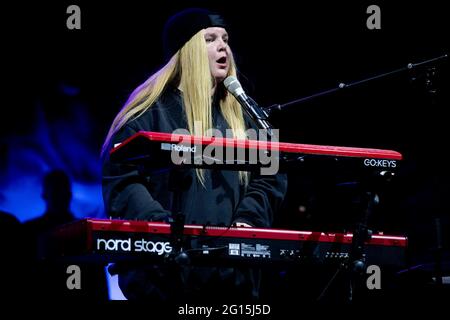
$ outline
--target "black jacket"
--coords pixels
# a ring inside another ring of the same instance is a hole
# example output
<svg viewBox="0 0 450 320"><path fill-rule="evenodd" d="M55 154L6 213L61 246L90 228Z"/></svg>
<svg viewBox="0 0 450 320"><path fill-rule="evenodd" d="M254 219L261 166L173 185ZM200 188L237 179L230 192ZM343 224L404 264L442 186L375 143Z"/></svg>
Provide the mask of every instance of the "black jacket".
<svg viewBox="0 0 450 320"><path fill-rule="evenodd" d="M245 222L258 227L270 227L275 213L281 204L287 189L287 175L281 174L270 176L262 176L252 173L247 189L239 183L239 175L237 171L205 169L205 188L197 179L194 168L186 168L179 170L165 171L156 173L144 172L137 166L114 163L105 156L103 168L103 195L108 216L127 219L152 220L162 220L171 214L173 210L178 210L185 214L185 223L200 224L221 225L228 226L235 221ZM112 139L112 145L119 143L139 131L150 131L170 133L179 128L187 128L187 124L182 99L181 92L176 88L169 86L155 104L139 117L126 124ZM222 115L217 103L213 103L213 126L221 131L224 137L228 125ZM174 203L173 186L182 187L178 200Z"/></svg>

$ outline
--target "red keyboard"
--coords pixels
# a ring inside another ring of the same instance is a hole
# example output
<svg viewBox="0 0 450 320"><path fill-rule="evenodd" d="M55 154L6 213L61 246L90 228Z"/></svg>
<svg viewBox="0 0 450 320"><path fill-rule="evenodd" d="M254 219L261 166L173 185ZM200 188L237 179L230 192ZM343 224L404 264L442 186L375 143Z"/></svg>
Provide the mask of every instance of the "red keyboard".
<svg viewBox="0 0 450 320"><path fill-rule="evenodd" d="M149 132L141 131L128 138L110 151L111 160L115 162L138 164L157 170L176 165L186 165L234 170L253 170L273 166L275 160L281 170L292 168L306 168L305 172L313 172L318 175L325 172L336 172L346 180L356 178L377 176L390 177L394 175L399 166L402 156L399 152L391 150L300 144L254 140L245 140L215 137L203 137L155 132Z"/></svg>
<svg viewBox="0 0 450 320"><path fill-rule="evenodd" d="M341 262L350 258L353 235L349 234L275 229L230 227L232 228L195 225L185 225L183 231L183 249L194 264L233 265L245 264L257 266L266 263L330 263ZM135 260L146 260L162 263L173 253L171 228L170 224L155 222L97 219L85 219L59 227L52 236L46 256L51 257L81 258L104 261ZM365 243L367 264L403 266L407 244L407 237L379 234L375 234Z"/></svg>

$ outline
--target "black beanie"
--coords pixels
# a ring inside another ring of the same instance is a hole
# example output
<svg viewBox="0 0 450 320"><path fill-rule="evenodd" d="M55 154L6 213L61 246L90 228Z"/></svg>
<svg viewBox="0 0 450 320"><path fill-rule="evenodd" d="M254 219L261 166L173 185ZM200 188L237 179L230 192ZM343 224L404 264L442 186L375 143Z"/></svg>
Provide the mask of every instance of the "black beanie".
<svg viewBox="0 0 450 320"><path fill-rule="evenodd" d="M225 28L226 26L224 20L221 16L206 9L194 8L190 8L182 11L169 18L164 27L163 34L163 41L164 59L167 61L188 41L200 30L210 27L220 27Z"/></svg>

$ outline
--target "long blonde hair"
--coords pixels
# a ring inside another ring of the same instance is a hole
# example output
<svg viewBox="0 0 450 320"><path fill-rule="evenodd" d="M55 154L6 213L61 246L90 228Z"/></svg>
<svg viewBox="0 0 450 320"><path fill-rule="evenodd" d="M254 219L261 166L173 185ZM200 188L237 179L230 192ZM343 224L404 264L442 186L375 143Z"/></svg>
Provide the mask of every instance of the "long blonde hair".
<svg viewBox="0 0 450 320"><path fill-rule="evenodd" d="M154 104L171 82L178 80L183 93L183 101L189 132L193 135L201 135L206 136L212 128L212 112L211 108L212 102L211 91L213 80L209 66L209 61L202 29L190 39L169 61L169 62L133 91L124 106L115 118L110 128L102 148L102 155L110 148L112 138L126 123L139 117ZM245 140L245 125L242 110L237 100L225 91L219 102L221 111L233 133L233 137ZM230 54L230 67L227 75L236 76L237 69L233 58ZM248 173L239 171L239 179L242 184L248 184ZM196 174L200 182L204 185L204 173L202 169L196 169ZM201 123L200 127L194 124Z"/></svg>

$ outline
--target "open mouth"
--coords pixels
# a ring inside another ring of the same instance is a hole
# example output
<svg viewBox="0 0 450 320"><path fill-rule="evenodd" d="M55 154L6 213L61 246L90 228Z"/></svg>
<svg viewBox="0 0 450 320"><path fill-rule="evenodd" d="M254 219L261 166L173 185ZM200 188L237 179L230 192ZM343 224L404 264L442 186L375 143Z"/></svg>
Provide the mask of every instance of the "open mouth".
<svg viewBox="0 0 450 320"><path fill-rule="evenodd" d="M223 64L222 65L226 64L227 59L225 58L227 57L222 57L217 60L215 61L219 64Z"/></svg>

